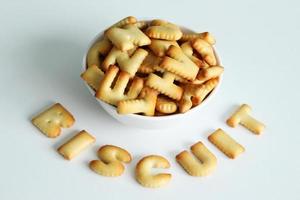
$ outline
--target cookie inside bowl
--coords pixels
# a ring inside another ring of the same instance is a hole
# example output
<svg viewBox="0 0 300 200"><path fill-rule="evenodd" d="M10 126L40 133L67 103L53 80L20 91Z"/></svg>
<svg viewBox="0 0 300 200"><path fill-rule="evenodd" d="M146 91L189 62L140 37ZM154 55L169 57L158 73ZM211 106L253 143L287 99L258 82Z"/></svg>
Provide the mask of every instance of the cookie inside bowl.
<svg viewBox="0 0 300 200"><path fill-rule="evenodd" d="M83 60L83 72L81 76L85 81L89 89L99 102L102 107L109 113L113 113L119 117L151 118L160 119L172 118L194 112L205 105L208 101L216 92L219 87L222 77L223 67L220 66L220 61L213 46L215 41L211 34L207 32L200 33L194 32L190 29L162 20L140 20L130 17L126 17L97 35L93 41L91 42Z"/></svg>

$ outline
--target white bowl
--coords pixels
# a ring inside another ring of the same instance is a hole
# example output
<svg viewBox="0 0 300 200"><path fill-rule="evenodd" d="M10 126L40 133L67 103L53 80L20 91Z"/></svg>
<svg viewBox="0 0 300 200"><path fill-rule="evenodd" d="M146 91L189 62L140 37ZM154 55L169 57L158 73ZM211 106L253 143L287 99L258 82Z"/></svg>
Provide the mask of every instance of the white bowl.
<svg viewBox="0 0 300 200"><path fill-rule="evenodd" d="M187 125L191 118L195 117L195 115L199 115L199 111L209 102L209 100L213 98L217 92L219 88L222 81L222 75L219 80L219 83L214 89L204 100L201 104L193 108L185 113L180 113L171 115L163 116L154 116L154 117L135 114L121 115L117 113L116 107L108 104L96 98L98 102L107 113L114 118L123 124L133 127L145 129L160 129L173 128L174 126ZM86 59L87 53L90 48L95 42L103 37L103 31L96 35L96 36L90 43L84 55L83 59L82 68L83 73L86 69ZM95 96L95 91L90 88L88 84L85 83L87 87L93 96ZM191 29L186 28L181 26L180 28L185 32L191 32ZM219 58L215 51L215 55L217 60L217 65L221 65Z"/></svg>

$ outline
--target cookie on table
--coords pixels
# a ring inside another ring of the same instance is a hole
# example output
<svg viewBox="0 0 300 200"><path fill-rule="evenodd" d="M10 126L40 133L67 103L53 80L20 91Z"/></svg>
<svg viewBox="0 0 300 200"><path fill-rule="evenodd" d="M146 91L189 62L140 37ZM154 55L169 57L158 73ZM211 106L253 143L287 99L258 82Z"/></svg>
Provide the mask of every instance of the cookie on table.
<svg viewBox="0 0 300 200"><path fill-rule="evenodd" d="M44 134L48 137L50 138L54 138L59 136L61 132L61 128L67 128L71 127L74 123L75 119L71 113L59 103L56 103L49 108L39 114L32 119L32 123Z"/></svg>

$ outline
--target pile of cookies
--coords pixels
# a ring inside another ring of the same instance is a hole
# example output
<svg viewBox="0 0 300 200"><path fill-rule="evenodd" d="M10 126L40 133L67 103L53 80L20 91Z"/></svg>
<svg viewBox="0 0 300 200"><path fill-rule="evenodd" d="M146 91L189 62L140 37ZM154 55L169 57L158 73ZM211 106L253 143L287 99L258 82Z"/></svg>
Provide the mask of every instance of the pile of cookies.
<svg viewBox="0 0 300 200"><path fill-rule="evenodd" d="M132 159L131 154L125 149L112 145L105 145L100 147L97 153L98 159L89 162L90 169L100 175L104 176L113 177L120 176L124 173L125 169L124 163L129 164ZM185 150L181 152L176 156L176 160L183 169L191 176L206 176L212 173L215 169L217 165L217 159L213 153L200 141L191 146L191 150L192 154ZM74 124L75 119L71 113L59 103L57 103L36 116L32 119L32 123L43 133L48 137L53 138L58 137L61 132L61 128L69 128ZM172 175L168 173L163 173L155 174L151 173L152 168L161 168L165 169L170 168L170 164L167 159L159 155L149 155L140 159L135 168L135 178L143 187L157 188L165 185L171 180ZM58 148L58 152L67 160L71 160L85 149L92 145L96 140L96 138L83 129L75 136ZM220 128L208 136L208 140L213 144L229 158L234 159L246 150L246 149ZM250 115L251 107L244 104L227 120L227 124L232 127L236 127L239 123L256 134L260 134L264 130L265 126Z"/></svg>
<svg viewBox="0 0 300 200"><path fill-rule="evenodd" d="M208 32L198 33L185 33L175 24L163 20L139 21L134 17L130 16L121 20L104 31L103 37L97 40L89 50L86 59L87 69L81 76L92 89L96 91L95 97L116 107L119 114L139 113L149 116L158 116L179 113L183 113L200 104L219 83L219 78L223 72L223 67L219 66L213 47L215 40L213 36Z"/></svg>

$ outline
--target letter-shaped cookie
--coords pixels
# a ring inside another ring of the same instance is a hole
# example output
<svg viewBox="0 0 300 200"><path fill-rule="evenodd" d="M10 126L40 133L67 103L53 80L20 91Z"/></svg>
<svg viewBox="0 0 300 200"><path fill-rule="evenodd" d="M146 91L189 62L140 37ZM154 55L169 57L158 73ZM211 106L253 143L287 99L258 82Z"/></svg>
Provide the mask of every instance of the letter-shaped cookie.
<svg viewBox="0 0 300 200"><path fill-rule="evenodd" d="M178 43L175 41L170 41L162 40L152 39L150 44L149 47L155 55L161 57L165 56L165 54L169 47L172 45L179 47Z"/></svg>
<svg viewBox="0 0 300 200"><path fill-rule="evenodd" d="M43 133L48 137L50 138L54 138L60 135L61 131L61 128L68 128L72 126L74 124L75 120L71 113L64 108L61 104L57 103L52 106L38 115L32 119L32 123Z"/></svg>
<svg viewBox="0 0 300 200"><path fill-rule="evenodd" d="M186 79L180 76L173 73L174 77L175 75L175 80L181 83L189 83L191 82ZM168 71L163 68L159 66L155 66L153 67L155 72L157 72L164 73Z"/></svg>
<svg viewBox="0 0 300 200"><path fill-rule="evenodd" d="M238 156L245 151L244 147L242 146L238 143L231 137L227 134L221 129L218 129L208 137L208 140L213 144L221 151L227 156L232 159L236 158Z"/></svg>
<svg viewBox="0 0 300 200"><path fill-rule="evenodd" d="M100 69L101 65L101 60L100 56L103 55L101 56L105 55L111 50L112 46L111 42L105 37L104 38L95 42L89 50L87 54L87 66L90 67L93 65L95 65L99 67Z"/></svg>
<svg viewBox="0 0 300 200"><path fill-rule="evenodd" d="M193 48L198 52L205 61L206 62L211 66L215 66L217 63L217 61L214 52L213 48L209 43L202 39L198 38L199 39L195 39L192 43Z"/></svg>
<svg viewBox="0 0 300 200"><path fill-rule="evenodd" d="M146 57L148 54L149 53L145 50L140 48L135 51L134 52L130 57L129 52L124 52L114 47L106 57L102 64L103 69L106 71L110 65L116 64L117 62L121 70L128 72L133 77L138 70L143 61Z"/></svg>
<svg viewBox="0 0 300 200"><path fill-rule="evenodd" d="M168 72L164 72L162 79L160 76L159 76L155 74L151 73L148 77L145 84L149 87L155 89L161 93L164 94L169 97L176 100L180 100L182 96L183 90L182 88L174 84L175 76L173 73Z"/></svg>
<svg viewBox="0 0 300 200"><path fill-rule="evenodd" d="M122 28L114 27L106 31L106 35L113 44L119 49L123 51L126 51L131 49L135 47L136 46L142 46L147 45L151 43L151 41L137 26L130 24L126 25Z"/></svg>
<svg viewBox="0 0 300 200"><path fill-rule="evenodd" d="M163 114L170 114L176 112L177 108L177 104L173 101L170 99L164 97L160 97L160 95L157 99L156 106L156 111L157 111Z"/></svg>
<svg viewBox="0 0 300 200"><path fill-rule="evenodd" d="M166 54L169 56L165 56L163 60L160 65L163 68L171 72L189 80L194 80L196 77L199 70L198 66L187 56L183 53L180 47L178 47L171 45Z"/></svg>
<svg viewBox="0 0 300 200"><path fill-rule="evenodd" d="M236 127L239 124L243 125L245 127L251 131L256 134L261 134L263 131L265 127L265 125L257 120L250 116L251 108L249 105L245 104L244 104L239 107L239 109L227 120L227 124L232 127Z"/></svg>
<svg viewBox="0 0 300 200"><path fill-rule="evenodd" d="M176 157L176 161L184 168L186 172L192 176L206 176L213 172L215 170L217 163L217 159L205 146L202 142L199 142L190 147L192 152L198 160L198 161L187 151L183 151L179 154Z"/></svg>
<svg viewBox="0 0 300 200"><path fill-rule="evenodd" d="M212 90L216 87L219 82L219 78L214 78L212 79L211 79L200 85L199 89L199 93L197 94L196 98L193 98L193 101L192 101L194 105L197 105L201 103Z"/></svg>
<svg viewBox="0 0 300 200"><path fill-rule="evenodd" d="M137 21L137 22L132 25L134 25L138 27L139 29L143 29L147 28L149 24L148 23L147 21Z"/></svg>
<svg viewBox="0 0 300 200"><path fill-rule="evenodd" d="M100 99L108 103L113 105L117 105L118 101L128 99L132 99L136 98L139 94L143 87L143 79L136 77L133 79L131 85L127 94L124 94L130 79L130 75L127 72L121 71L118 76L119 68L117 67L112 65L107 71L105 75L101 81L95 96L99 99ZM112 85L115 79L117 79L113 88L111 88Z"/></svg>
<svg viewBox="0 0 300 200"><path fill-rule="evenodd" d="M91 161L89 165L92 170L101 175L104 176L114 177L122 175L125 169L124 164L123 166L122 162L126 163L130 163L132 159L130 153L126 151L126 150L116 146L110 145L106 145L101 147L98 151L98 156L100 160L95 160Z"/></svg>
<svg viewBox="0 0 300 200"><path fill-rule="evenodd" d="M184 42L185 41L189 41L199 38L204 40L210 44L210 45L214 45L216 41L215 42L215 38L214 38L211 33L207 32L203 32L201 33L186 33L188 34L183 33L182 38L181 36L180 41Z"/></svg>
<svg viewBox="0 0 300 200"><path fill-rule="evenodd" d="M81 74L81 78L93 89L96 91L98 89L100 82L104 75L104 74L101 69L99 69L96 65L92 65L86 69L86 71Z"/></svg>
<svg viewBox="0 0 300 200"><path fill-rule="evenodd" d="M154 72L155 68L157 68L158 67L160 62L161 62L161 58L154 55L155 54L149 53L145 59L144 60L140 67L139 66L138 72L148 74Z"/></svg>
<svg viewBox="0 0 300 200"><path fill-rule="evenodd" d="M68 141L58 148L58 151L65 159L70 160L74 158L76 156L82 151L88 147L96 141L96 140L94 137L84 130L82 130L76 135Z"/></svg>
<svg viewBox="0 0 300 200"><path fill-rule="evenodd" d="M198 74L197 77L198 82L204 82L210 79L218 77L223 73L224 69L223 67L219 66L212 66L207 68L201 69L200 69Z"/></svg>
<svg viewBox="0 0 300 200"><path fill-rule="evenodd" d="M179 111L182 113L186 112L193 106L199 105L205 98L217 85L219 81L218 77L213 79L211 79L204 83L199 85L186 84L184 87L184 92L182 97L180 101L179 102Z"/></svg>
<svg viewBox="0 0 300 200"><path fill-rule="evenodd" d="M147 28L146 33L149 37L157 39L170 40L177 40L181 38L182 34L182 33L179 27L174 24L167 22L163 20L153 20L150 25L151 26Z"/></svg>
<svg viewBox="0 0 300 200"><path fill-rule="evenodd" d="M127 16L129 17L126 17L117 22L110 27L111 28L115 27L119 27L119 28L129 24L133 24L137 23L137 19L136 18L132 16Z"/></svg>
<svg viewBox="0 0 300 200"><path fill-rule="evenodd" d="M165 185L170 181L172 176L171 174L163 173L157 174L155 175L151 174L151 169L154 168L164 168L162 169L170 168L170 164L167 159L161 156L155 155L150 155L143 158L137 163L135 173L136 175L136 179L142 186L151 188L155 188L160 187Z"/></svg>
<svg viewBox="0 0 300 200"><path fill-rule="evenodd" d="M205 62L193 55L194 54L194 50L191 45L190 41L188 41L184 43L180 46L185 55L189 57L199 68L206 68L204 67L208 66Z"/></svg>
<svg viewBox="0 0 300 200"><path fill-rule="evenodd" d="M139 99L136 99L119 101L117 106L117 110L119 114L126 114L139 113L143 113L148 116L153 116L155 112L155 107L158 93L156 90L146 87L141 91L141 93Z"/></svg>

